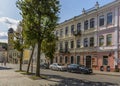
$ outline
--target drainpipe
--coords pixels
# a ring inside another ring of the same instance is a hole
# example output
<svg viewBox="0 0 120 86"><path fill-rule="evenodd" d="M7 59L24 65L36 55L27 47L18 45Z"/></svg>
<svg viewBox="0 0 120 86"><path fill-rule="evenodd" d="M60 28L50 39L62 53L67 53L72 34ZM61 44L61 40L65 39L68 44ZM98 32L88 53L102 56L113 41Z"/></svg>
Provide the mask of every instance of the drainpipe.
<svg viewBox="0 0 120 86"><path fill-rule="evenodd" d="M117 40L118 40L117 43L117 66L118 66L119 54L119 6L118 8L118 14L117 27L117 37L118 35Z"/></svg>

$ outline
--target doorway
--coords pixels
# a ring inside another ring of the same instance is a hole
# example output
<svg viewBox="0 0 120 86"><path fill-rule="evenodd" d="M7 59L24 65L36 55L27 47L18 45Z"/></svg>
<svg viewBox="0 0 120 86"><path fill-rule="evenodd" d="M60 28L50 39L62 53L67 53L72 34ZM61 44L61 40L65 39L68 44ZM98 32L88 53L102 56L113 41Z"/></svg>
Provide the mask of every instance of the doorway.
<svg viewBox="0 0 120 86"><path fill-rule="evenodd" d="M91 56L86 56L86 67L91 68Z"/></svg>

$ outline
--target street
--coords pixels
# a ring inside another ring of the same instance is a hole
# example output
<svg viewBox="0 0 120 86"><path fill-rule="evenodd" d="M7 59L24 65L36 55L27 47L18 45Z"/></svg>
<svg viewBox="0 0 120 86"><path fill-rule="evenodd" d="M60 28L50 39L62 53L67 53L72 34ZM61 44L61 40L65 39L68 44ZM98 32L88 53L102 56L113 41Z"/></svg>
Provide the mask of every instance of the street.
<svg viewBox="0 0 120 86"><path fill-rule="evenodd" d="M106 75L92 74L90 75L86 74L88 75L81 74L71 73L67 72L55 71L47 69L41 69L41 74L46 76L49 78L46 80L57 83L58 85L56 86L120 86L120 76L112 76ZM9 65L12 67L16 69L18 69L19 66L17 65ZM26 66L23 66L24 71L26 68ZM34 73L35 71L35 66L34 68Z"/></svg>

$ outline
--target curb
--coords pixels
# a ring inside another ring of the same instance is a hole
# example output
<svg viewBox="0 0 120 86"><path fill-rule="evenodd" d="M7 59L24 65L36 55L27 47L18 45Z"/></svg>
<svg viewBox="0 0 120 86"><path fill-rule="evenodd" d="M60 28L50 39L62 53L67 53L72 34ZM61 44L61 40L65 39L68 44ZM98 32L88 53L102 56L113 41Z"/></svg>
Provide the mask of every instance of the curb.
<svg viewBox="0 0 120 86"><path fill-rule="evenodd" d="M98 73L93 73L96 74L103 75L114 76L120 77L120 75L110 74Z"/></svg>

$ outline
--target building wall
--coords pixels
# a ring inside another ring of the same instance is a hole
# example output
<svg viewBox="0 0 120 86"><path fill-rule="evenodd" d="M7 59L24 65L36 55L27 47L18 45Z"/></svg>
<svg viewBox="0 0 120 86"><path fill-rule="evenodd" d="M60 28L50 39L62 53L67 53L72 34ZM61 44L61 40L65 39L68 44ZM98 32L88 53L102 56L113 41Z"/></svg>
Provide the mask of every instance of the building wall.
<svg viewBox="0 0 120 86"><path fill-rule="evenodd" d="M115 1L114 2L99 8L97 10L93 10L75 17L62 23L57 26L55 33L58 32L57 37L58 35L57 49L56 48L55 58L54 62L55 62L67 65L71 63L71 56L74 56L74 59L73 63L76 63L77 61L77 56L80 56L80 60L79 64L85 65L89 65L90 64L93 69L101 70L99 69L101 68L99 67L104 66L105 72L107 66L110 66L112 72L114 69L116 64L117 66L118 64L118 60L119 56L118 49L118 43L120 42L119 27L117 26L120 26L120 7L119 0ZM80 23L81 23L81 35L77 36L75 36L72 34L71 33L71 25L74 25L74 31L78 30L77 29L77 24ZM60 52L60 44L62 41L63 49L65 49L65 42L68 41L68 51L70 52ZM111 42L112 44L108 46L107 43L107 35L110 34L112 35L112 39ZM108 13L112 13L112 22L111 24L107 24ZM103 26L99 26L99 19L103 14L104 16L104 24ZM101 35L104 36L104 44L101 46L99 46L99 38ZM94 18L94 25L96 25L92 28L90 28L90 19L93 18ZM94 37L94 46L90 47L90 37ZM88 20L88 30L84 30L84 21L85 21ZM88 38L88 47L84 47L84 39L87 38ZM105 56L108 56L108 64L106 65L102 64L105 63L102 61L106 61L107 60L102 58ZM77 44L76 42L79 38L80 40L80 48L77 48ZM65 35L65 30L67 26L68 28L68 35ZM74 41L74 48L71 48L71 41ZM66 55L68 58L67 63L65 63L65 59ZM61 30L62 28L63 34L62 32L63 36L60 35ZM87 56L91 56L91 60L90 57ZM57 61L56 59L57 57ZM62 61L61 59L62 57ZM88 61L90 60L90 62Z"/></svg>

